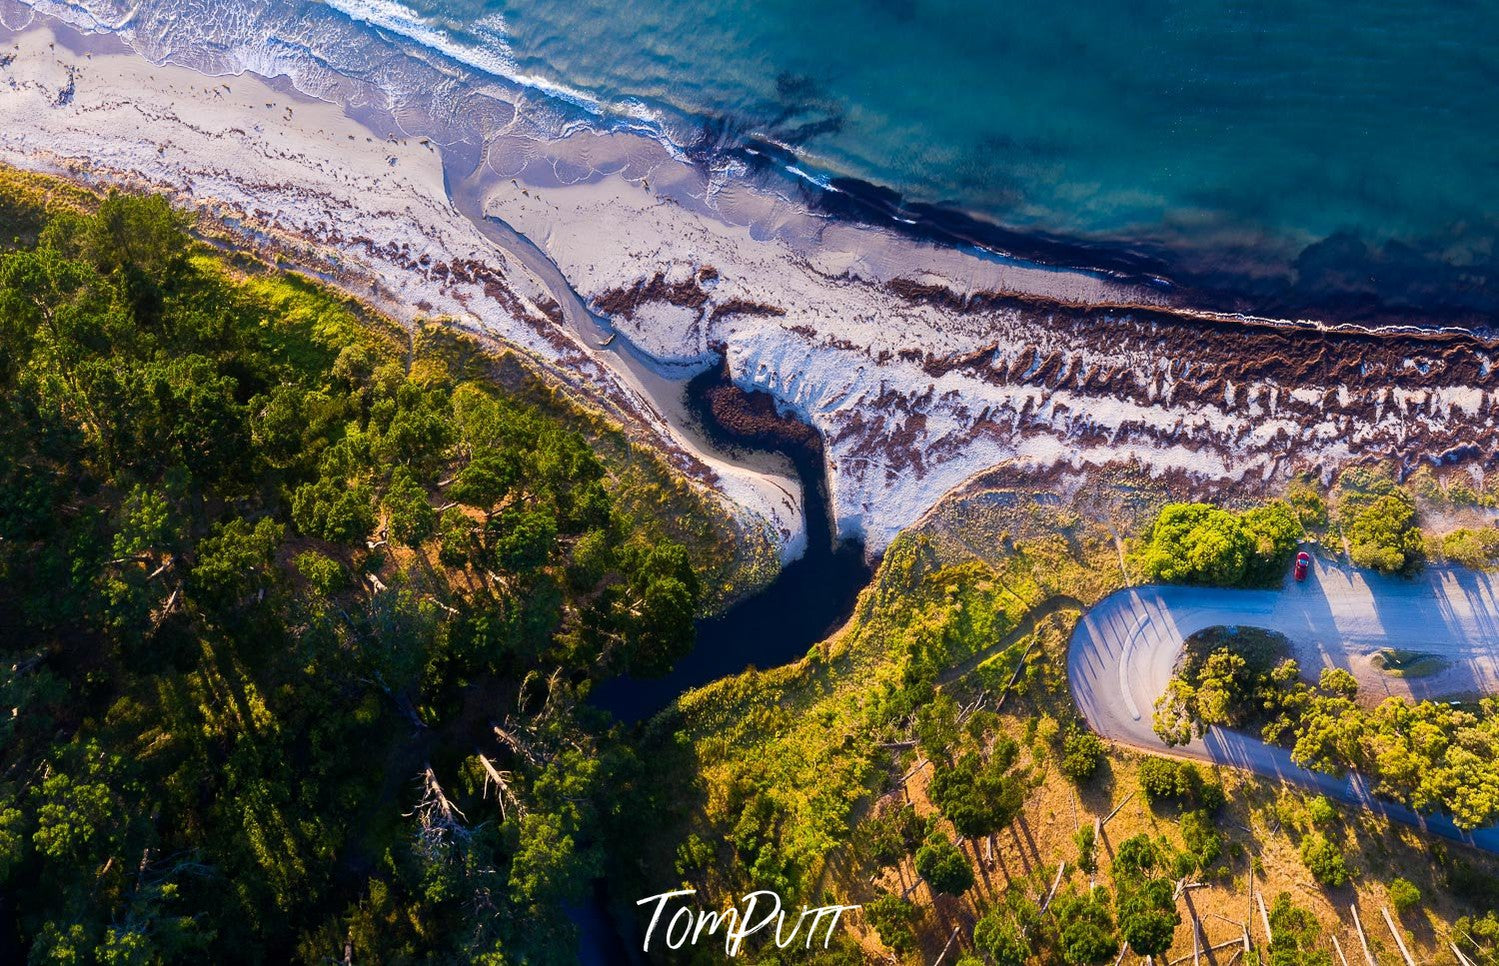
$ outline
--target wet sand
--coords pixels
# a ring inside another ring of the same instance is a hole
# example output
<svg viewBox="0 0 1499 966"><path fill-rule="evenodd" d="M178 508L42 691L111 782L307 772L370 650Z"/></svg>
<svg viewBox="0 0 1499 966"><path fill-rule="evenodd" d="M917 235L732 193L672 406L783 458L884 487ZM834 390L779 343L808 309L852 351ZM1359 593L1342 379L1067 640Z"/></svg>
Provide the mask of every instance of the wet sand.
<svg viewBox="0 0 1499 966"><path fill-rule="evenodd" d="M1499 445L1499 395L1492 340L1466 332L1329 326L1225 316L1174 301L1170 293L1105 273L1060 270L933 244L820 214L729 169L695 162L646 137L576 128L539 140L522 103L477 108L443 125L404 106L395 116L367 98L351 110L252 76L208 77L182 67L152 65L114 39L50 31L38 20L2 43L11 60L0 68L0 160L101 183L162 190L220 220L240 236L406 318L440 317L523 351L580 397L595 401L775 538L787 560L801 551L806 534L797 486L785 463L716 450L682 409L684 380L722 360L736 386L764 392L821 436L835 527L876 553L953 488L999 463L1078 470L1127 462L1190 493L1273 490L1298 471L1326 475L1352 460L1396 460L1408 469L1429 460L1485 472Z"/></svg>

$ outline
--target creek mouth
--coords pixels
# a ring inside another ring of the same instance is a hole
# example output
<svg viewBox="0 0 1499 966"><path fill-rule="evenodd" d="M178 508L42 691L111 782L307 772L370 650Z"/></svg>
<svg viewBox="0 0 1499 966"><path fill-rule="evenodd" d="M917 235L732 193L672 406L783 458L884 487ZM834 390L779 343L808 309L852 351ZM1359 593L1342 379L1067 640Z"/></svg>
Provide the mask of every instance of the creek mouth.
<svg viewBox="0 0 1499 966"><path fill-rule="evenodd" d="M803 556L787 565L766 588L740 601L721 614L698 622L695 646L665 676L645 679L622 676L599 683L588 701L628 725L643 721L666 709L683 692L750 668L769 668L796 660L843 624L852 613L859 592L868 584L874 572L859 539L838 540L828 491L822 441L814 429L799 420L779 413L770 394L747 391L732 383L725 362L689 381L684 388L686 408L710 443L725 450L776 452L791 460L802 488L808 542Z"/></svg>
<svg viewBox="0 0 1499 966"><path fill-rule="evenodd" d="M666 709L683 692L753 667L774 667L797 659L846 621L873 572L860 539L838 540L827 484L823 442L812 426L779 412L772 395L740 389L731 381L723 346L718 347L720 363L684 383L663 375L623 337L612 351L617 372L665 411L674 411L703 445L702 453L730 459L777 453L791 463L801 489L807 540L804 555L784 567L771 584L716 616L698 621L695 645L665 676L646 679L622 676L596 684L587 702L632 726ZM450 147L444 156L445 187L452 203L487 237L537 275L559 303L565 321L582 340L595 344L613 342L619 335L608 322L591 311L552 260L532 240L484 210L482 170L476 158ZM665 397L678 392L680 407Z"/></svg>

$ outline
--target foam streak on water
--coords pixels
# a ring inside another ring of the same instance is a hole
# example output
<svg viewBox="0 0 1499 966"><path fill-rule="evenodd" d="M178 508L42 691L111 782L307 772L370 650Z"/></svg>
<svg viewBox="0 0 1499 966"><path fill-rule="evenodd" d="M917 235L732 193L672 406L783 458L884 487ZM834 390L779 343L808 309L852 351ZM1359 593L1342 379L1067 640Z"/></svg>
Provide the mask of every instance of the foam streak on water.
<svg viewBox="0 0 1499 966"><path fill-rule="evenodd" d="M1499 75L1490 52L1499 47L1499 8L1481 4L1426 5L1401 0L1239 6L1199 0L1143 5L1104 0L1047 7L969 0L680 0L652 5L609 0L227 0L38 0L36 7L86 29L119 32L147 56L218 73L282 73L313 95L391 108L406 132L433 134L443 127L486 138L499 128L547 139L580 124L644 132L699 160L724 151L764 163L816 203L851 179L895 192L854 191L832 206L906 225L940 223L954 209L1029 236L1118 251L1204 291L1231 293L1217 307L1277 314L1381 304L1490 317L1499 301ZM959 224L958 236L988 243L983 225Z"/></svg>

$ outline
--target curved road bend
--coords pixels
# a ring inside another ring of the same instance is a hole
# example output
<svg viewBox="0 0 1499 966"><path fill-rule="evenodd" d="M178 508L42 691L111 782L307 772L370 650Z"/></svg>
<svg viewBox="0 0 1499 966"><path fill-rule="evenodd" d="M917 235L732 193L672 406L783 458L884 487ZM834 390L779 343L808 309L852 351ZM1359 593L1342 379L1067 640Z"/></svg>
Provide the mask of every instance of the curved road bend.
<svg viewBox="0 0 1499 966"><path fill-rule="evenodd" d="M1422 697L1499 692L1499 577L1457 568L1434 568L1412 580L1390 578L1317 560L1304 583L1290 582L1278 592L1162 586L1131 587L1109 596L1082 616L1073 634L1068 657L1069 682L1078 707L1092 727L1103 737L1146 751L1181 755L1217 764L1242 768L1367 808L1434 833L1499 852L1499 826L1464 836L1445 818L1420 816L1402 807L1374 799L1358 775L1343 779L1295 766L1288 751L1241 732L1217 728L1186 746L1169 750L1153 731L1153 702L1164 691L1185 638L1207 627L1243 625L1278 631L1288 637L1304 670L1336 665L1354 673L1366 693L1382 690ZM1448 664L1440 674L1418 679L1386 679L1371 667L1368 656L1385 646L1440 656Z"/></svg>

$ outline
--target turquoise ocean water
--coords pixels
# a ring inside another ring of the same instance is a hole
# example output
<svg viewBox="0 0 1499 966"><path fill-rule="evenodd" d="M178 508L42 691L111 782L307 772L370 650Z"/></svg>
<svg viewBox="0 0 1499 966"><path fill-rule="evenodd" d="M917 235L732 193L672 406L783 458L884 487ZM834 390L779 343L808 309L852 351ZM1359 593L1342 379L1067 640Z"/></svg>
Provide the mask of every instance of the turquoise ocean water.
<svg viewBox="0 0 1499 966"><path fill-rule="evenodd" d="M998 3L979 0L884 0L838 4L819 0L686 0L652 4L614 0L415 0L412 8L456 45L498 53L514 72L549 81L617 109L669 116L687 139L692 124L709 122L720 141L760 137L793 149L809 174L849 176L890 187L908 199L949 204L1010 228L1171 252L1170 262L1197 272L1283 275L1289 270L1355 272L1360 251L1403 278L1384 281L1457 301L1488 270L1499 234L1499 6L1473 2L1150 2Z"/></svg>
<svg viewBox="0 0 1499 966"><path fill-rule="evenodd" d="M554 133L572 123L635 128L689 149L693 157L763 162L752 174L803 180L810 201L854 211L850 198L876 197L889 212L924 227L966 213L1001 231L995 249L1071 264L1133 265L1139 275L1159 274L1221 306L1277 313L1425 314L1434 319L1499 319L1499 5L1485 2L1118 0L1029 3L997 0L214 0L35 0L87 29L121 33L147 55L219 73L284 73L321 96L338 96L338 77L359 77L362 100L472 128L473 109L452 91L485 78L525 98L527 115L554 114ZM814 181L847 189L819 197Z"/></svg>

